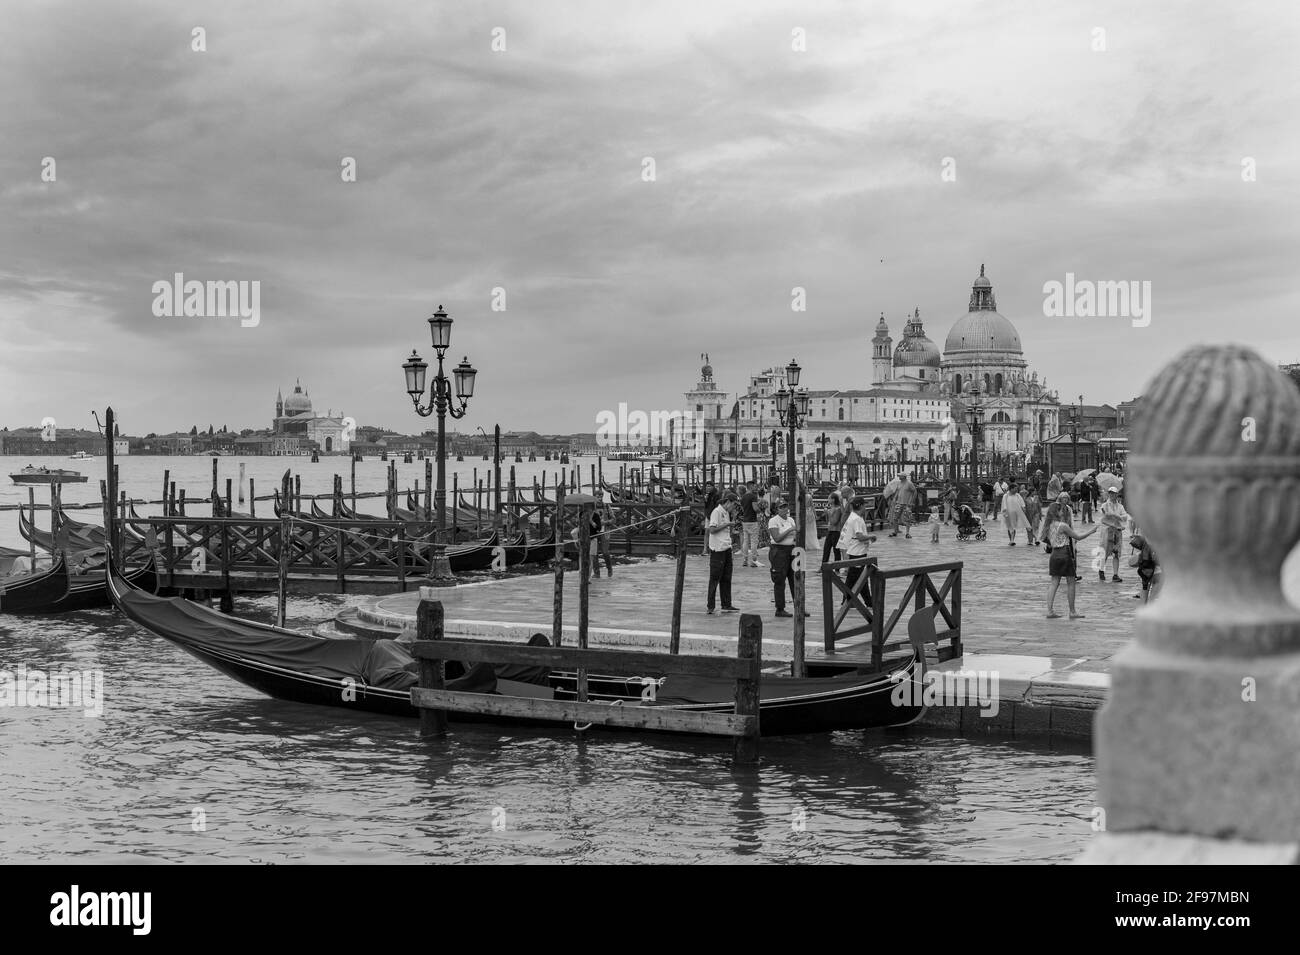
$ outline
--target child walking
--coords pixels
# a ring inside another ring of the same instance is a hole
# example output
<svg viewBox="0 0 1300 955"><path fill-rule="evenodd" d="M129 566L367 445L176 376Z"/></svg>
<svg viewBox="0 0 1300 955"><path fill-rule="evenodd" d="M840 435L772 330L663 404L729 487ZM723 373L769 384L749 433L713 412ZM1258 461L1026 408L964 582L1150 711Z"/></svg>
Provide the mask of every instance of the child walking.
<svg viewBox="0 0 1300 955"><path fill-rule="evenodd" d="M939 528L941 523L940 506L932 506L929 519L930 535L931 542L935 543L939 543Z"/></svg>

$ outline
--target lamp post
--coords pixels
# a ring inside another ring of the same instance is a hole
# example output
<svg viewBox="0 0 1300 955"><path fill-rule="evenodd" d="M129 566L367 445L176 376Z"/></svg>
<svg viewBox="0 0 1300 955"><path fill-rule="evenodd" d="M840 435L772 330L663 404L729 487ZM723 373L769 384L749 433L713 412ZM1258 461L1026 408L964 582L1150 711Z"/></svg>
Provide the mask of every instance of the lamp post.
<svg viewBox="0 0 1300 955"><path fill-rule="evenodd" d="M439 584L455 583L444 549L446 524L446 482L445 469L446 447L446 417L461 418L467 413L468 401L472 398L477 371L465 359L452 371L455 382L455 401L452 394L451 383L444 373L445 352L449 346L452 321L440 304L438 308L428 320L437 359L437 372L430 388L430 402L424 407L420 402L425 390L427 363L422 361L415 349L403 365L407 391L419 416L426 417L436 413L438 423L437 468L435 503L437 518L435 545L431 571L432 579Z"/></svg>
<svg viewBox="0 0 1300 955"><path fill-rule="evenodd" d="M793 358L786 368L786 387L775 395L778 413L787 430L786 446L787 488L788 499L796 516L796 524L799 541L795 544L796 549L802 549L802 541L806 539L806 522L814 518L803 505L803 498L798 493L798 482L795 459L795 433L809 413L810 397L806 389L798 390L801 368ZM799 678L805 676L804 657L804 608L805 604L804 571L796 565L793 588L793 650L792 675ZM804 554L804 561L815 560L812 554Z"/></svg>
<svg viewBox="0 0 1300 955"><path fill-rule="evenodd" d="M974 389L970 394L971 401L967 405L965 412L968 426L971 436L971 452L970 457L972 482L978 483L979 449L980 434L984 412L975 402L979 397L979 389Z"/></svg>
<svg viewBox="0 0 1300 955"><path fill-rule="evenodd" d="M1078 438L1078 430L1081 414L1082 396L1079 396L1081 401L1072 408L1071 415L1072 453L1072 469L1076 474L1078 470L1077 450Z"/></svg>

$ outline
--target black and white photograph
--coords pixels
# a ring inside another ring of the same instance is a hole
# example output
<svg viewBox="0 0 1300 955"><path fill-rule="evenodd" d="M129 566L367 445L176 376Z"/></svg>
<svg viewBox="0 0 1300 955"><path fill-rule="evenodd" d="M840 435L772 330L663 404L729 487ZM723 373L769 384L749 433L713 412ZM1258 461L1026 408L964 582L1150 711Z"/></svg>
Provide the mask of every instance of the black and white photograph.
<svg viewBox="0 0 1300 955"><path fill-rule="evenodd" d="M1300 201L1299 7L1277 2L560 2L0 0L0 862L81 869L29 919L149 935L148 898L112 899L107 867L435 865L1039 865L1103 886L1091 916L1117 935L1164 926L1235 935L1252 924L1249 886L1219 866L1300 864ZM1200 866L1201 876L1125 882L1116 866Z"/></svg>

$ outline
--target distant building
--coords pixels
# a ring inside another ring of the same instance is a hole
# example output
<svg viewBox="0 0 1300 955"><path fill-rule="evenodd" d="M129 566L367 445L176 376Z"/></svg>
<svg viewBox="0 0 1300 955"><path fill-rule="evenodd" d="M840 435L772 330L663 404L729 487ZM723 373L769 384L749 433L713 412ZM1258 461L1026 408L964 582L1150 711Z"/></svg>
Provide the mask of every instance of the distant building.
<svg viewBox="0 0 1300 955"><path fill-rule="evenodd" d="M20 428L0 433L0 454L36 456L48 455L59 456L70 455L80 452L102 456L105 452L104 436L96 432L78 429L55 430L53 440L46 440L41 428Z"/></svg>
<svg viewBox="0 0 1300 955"><path fill-rule="evenodd" d="M297 380L294 390L287 399L277 392L275 416L272 423L273 453L280 454L304 453L314 447L325 453L344 452L351 450L351 438L345 435L343 416L336 416L331 413L321 416L314 413L310 396Z"/></svg>
<svg viewBox="0 0 1300 955"><path fill-rule="evenodd" d="M947 459L953 427L964 434L963 447L970 447L964 410L973 405L983 409L981 449L999 452L1031 452L1061 431L1061 405L1057 395L1027 367L1018 333L1010 321L997 312L992 284L982 268L971 289L967 312L959 317L947 335L943 351L927 336L917 308L906 320L902 340L895 347L883 314L870 341L872 377L870 388L809 390L810 413L795 436L795 458L834 460L922 461ZM682 460L716 461L719 457L759 459L775 453L784 458L787 429L779 427L775 393L786 389L785 368L776 364L753 375L745 392L732 401L713 379L713 368L705 354L700 381L683 395L694 419L674 430L673 449ZM1107 429L1099 419L1098 434Z"/></svg>

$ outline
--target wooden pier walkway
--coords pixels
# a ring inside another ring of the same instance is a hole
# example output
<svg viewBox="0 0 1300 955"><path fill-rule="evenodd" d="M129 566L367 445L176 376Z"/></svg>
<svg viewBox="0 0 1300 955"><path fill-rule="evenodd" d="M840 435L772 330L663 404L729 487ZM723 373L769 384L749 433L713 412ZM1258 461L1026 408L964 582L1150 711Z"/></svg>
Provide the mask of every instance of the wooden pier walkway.
<svg viewBox="0 0 1300 955"><path fill-rule="evenodd" d="M1005 537L962 543L948 526L937 545L919 534L910 539L883 536L871 549L882 570L963 561L962 640L967 653L1050 658L1057 667L1107 673L1112 655L1132 636L1134 614L1142 604L1132 596L1141 589L1132 571L1122 583L1101 582L1086 572L1079 586L1077 606L1087 617L1072 621L1065 617L1065 588L1057 595L1058 620L1045 620L1047 556L1040 547L1008 546ZM671 556L616 564L614 576L591 581L589 622L592 646L668 647L675 563ZM554 581L550 574L471 583L438 591L445 608L448 632L468 636L523 639L535 632L551 635ZM682 621L682 651L735 653L736 614L705 613L708 564L698 547L687 559ZM733 602L741 610L762 615L764 626L762 656L768 664L792 659L792 619L776 619L765 550L759 568L734 567ZM337 626L385 636L414 623L419 597L415 592L379 598L339 615ZM824 658L822 596L816 574L809 574L806 632L807 661L811 667ZM565 574L563 612L566 644L572 645L578 621L578 574ZM863 635L837 643L837 654L865 657L869 636ZM898 622L898 632L906 635L907 613ZM891 591L891 605L901 595Z"/></svg>

